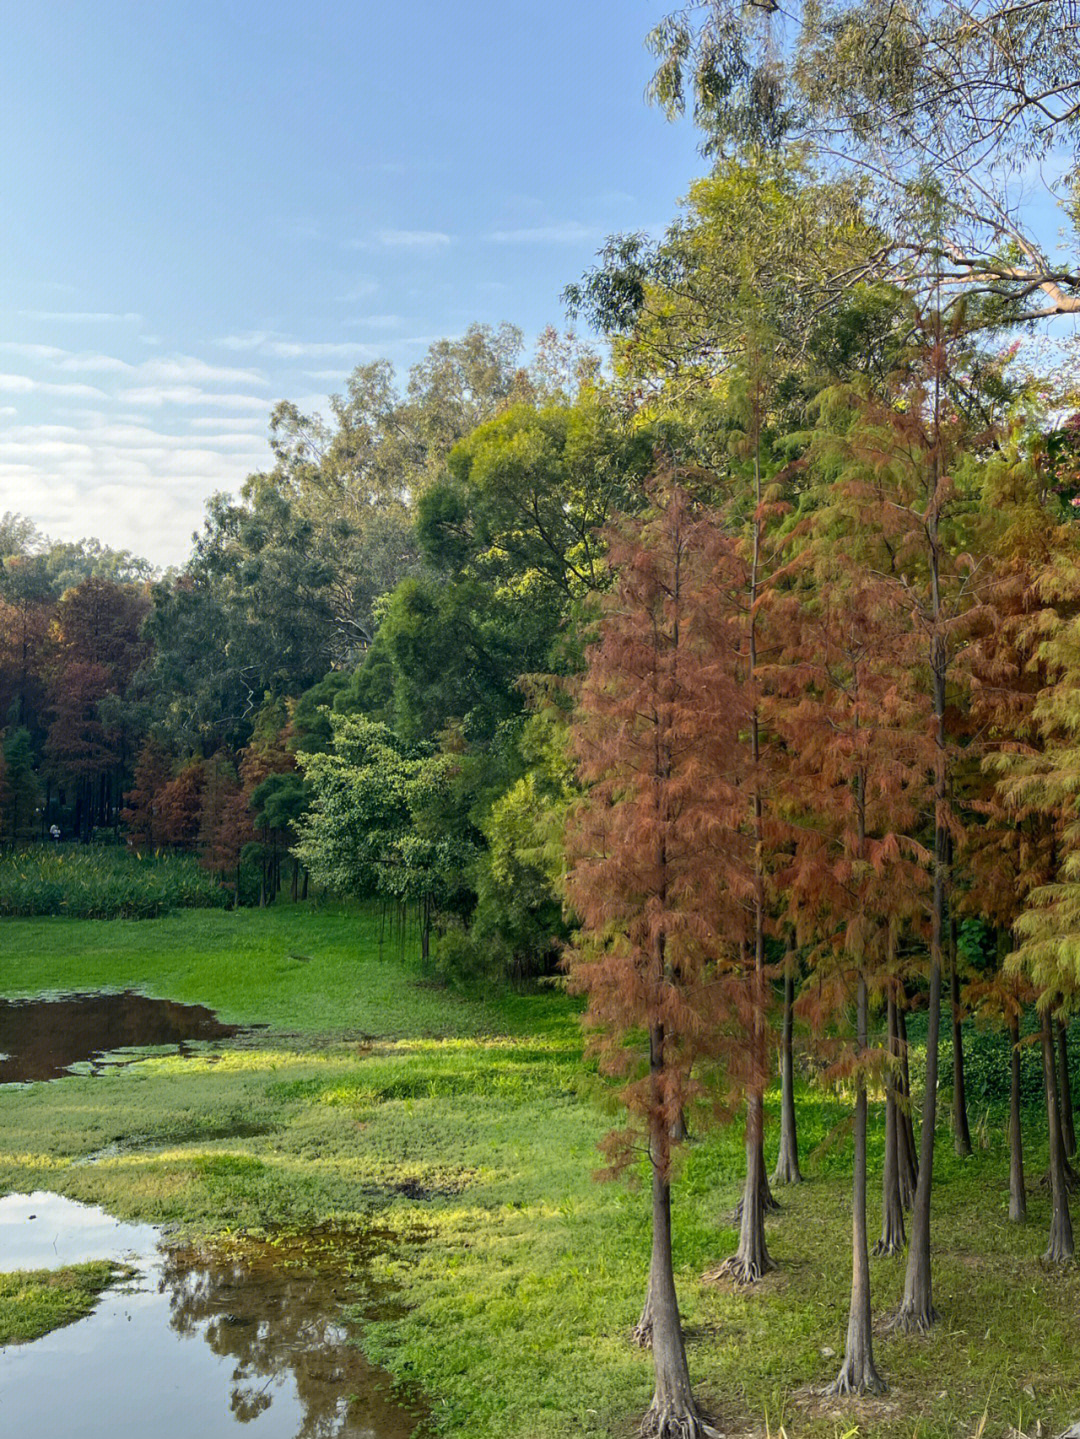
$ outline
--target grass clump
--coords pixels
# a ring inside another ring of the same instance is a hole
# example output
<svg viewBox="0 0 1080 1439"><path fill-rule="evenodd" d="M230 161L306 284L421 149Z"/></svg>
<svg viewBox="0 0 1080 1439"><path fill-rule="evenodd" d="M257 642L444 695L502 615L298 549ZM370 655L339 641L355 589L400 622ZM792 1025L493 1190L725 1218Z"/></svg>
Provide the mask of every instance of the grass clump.
<svg viewBox="0 0 1080 1439"><path fill-rule="evenodd" d="M0 1346L31 1342L58 1328L76 1321L91 1312L100 1296L110 1285L130 1275L131 1271L125 1266L105 1261L97 1261L50 1270L17 1271L0 1274Z"/></svg>
<svg viewBox="0 0 1080 1439"><path fill-rule="evenodd" d="M0 917L64 916L75 919L151 919L181 908L223 908L231 901L228 892L192 856L132 853L119 847L39 845L0 854Z"/></svg>

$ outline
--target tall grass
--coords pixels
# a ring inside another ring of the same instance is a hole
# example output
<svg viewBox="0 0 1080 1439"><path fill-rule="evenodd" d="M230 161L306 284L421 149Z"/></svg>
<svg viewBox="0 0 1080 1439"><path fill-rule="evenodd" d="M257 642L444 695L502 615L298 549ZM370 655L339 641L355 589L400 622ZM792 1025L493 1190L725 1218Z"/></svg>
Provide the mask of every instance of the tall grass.
<svg viewBox="0 0 1080 1439"><path fill-rule="evenodd" d="M141 855L110 847L40 845L0 855L0 917L63 916L81 919L150 919L180 908L218 908L230 904L230 894L191 856L151 854Z"/></svg>

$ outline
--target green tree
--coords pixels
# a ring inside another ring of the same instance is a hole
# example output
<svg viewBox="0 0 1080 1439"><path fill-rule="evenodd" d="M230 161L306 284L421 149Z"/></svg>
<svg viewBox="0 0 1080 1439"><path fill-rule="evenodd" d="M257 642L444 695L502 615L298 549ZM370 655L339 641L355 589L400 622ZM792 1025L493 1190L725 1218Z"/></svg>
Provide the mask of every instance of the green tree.
<svg viewBox="0 0 1080 1439"><path fill-rule="evenodd" d="M6 835L13 841L35 837L39 831L37 809L40 793L30 732L21 727L11 731L3 745L3 770L0 776L0 810Z"/></svg>

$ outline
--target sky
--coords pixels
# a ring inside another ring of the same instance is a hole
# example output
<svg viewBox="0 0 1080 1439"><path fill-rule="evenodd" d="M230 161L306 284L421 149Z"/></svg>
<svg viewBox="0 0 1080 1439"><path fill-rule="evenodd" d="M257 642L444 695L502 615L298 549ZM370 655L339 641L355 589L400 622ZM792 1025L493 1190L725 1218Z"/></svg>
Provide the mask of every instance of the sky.
<svg viewBox="0 0 1080 1439"><path fill-rule="evenodd" d="M560 292L589 266L606 234L665 228L693 179L706 170L689 123L670 124L643 99L652 64L643 39L665 9L663 0L476 0L460 5L219 0L166 6L105 0L39 0L8 8L0 57L0 511L19 511L60 540L92 535L163 565L182 562L210 492L237 489L248 473L267 464L266 417L278 398L321 410L355 365L385 355L404 373L436 338L460 334L470 322L517 324L530 340L548 323L565 324Z"/></svg>

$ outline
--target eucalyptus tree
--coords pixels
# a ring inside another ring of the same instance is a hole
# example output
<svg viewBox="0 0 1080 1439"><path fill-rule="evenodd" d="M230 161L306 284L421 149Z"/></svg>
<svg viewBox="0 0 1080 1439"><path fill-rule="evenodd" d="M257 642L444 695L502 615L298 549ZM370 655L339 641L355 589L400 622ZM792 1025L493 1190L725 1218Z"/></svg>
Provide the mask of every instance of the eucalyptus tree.
<svg viewBox="0 0 1080 1439"><path fill-rule="evenodd" d="M1075 228L1080 202L1077 162L1080 143L1080 14L1072 0L923 0L900 6L888 0L805 0L784 10L775 0L704 0L668 14L654 29L649 40L658 60L651 95L671 115L691 107L709 153L724 153L752 142L770 147L802 145L828 165L858 172L871 188L884 242L868 260L868 269L932 292L942 284L994 298L1003 317L1080 314L1080 250L1061 259L1029 195L1041 183Z"/></svg>

